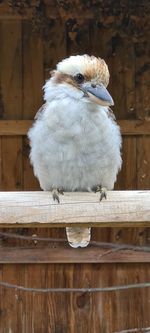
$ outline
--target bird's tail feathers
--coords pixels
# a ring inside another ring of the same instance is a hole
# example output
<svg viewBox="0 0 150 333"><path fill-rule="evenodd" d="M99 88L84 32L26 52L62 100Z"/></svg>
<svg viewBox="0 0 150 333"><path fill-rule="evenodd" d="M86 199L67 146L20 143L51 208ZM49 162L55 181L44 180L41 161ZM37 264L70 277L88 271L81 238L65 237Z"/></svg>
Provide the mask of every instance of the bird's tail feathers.
<svg viewBox="0 0 150 333"><path fill-rule="evenodd" d="M66 229L66 233L69 244L71 247L76 248L81 247L85 247L89 244L91 236L91 228L73 227L67 227Z"/></svg>

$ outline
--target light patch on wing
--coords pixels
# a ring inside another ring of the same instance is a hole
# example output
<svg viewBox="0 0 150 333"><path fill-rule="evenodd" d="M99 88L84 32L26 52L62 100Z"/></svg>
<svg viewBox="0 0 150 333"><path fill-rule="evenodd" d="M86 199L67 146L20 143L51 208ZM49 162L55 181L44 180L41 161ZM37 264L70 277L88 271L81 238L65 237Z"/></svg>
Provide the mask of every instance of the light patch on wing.
<svg viewBox="0 0 150 333"><path fill-rule="evenodd" d="M35 120L39 119L41 115L42 115L46 108L47 104L45 104L47 103L43 104L37 112L34 118Z"/></svg>

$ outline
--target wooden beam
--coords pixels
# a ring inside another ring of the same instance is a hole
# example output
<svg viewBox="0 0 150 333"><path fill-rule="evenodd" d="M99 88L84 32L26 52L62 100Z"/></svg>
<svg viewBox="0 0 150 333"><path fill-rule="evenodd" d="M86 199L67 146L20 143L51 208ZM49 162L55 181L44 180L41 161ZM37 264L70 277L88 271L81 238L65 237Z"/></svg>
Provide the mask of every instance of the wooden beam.
<svg viewBox="0 0 150 333"><path fill-rule="evenodd" d="M0 135L4 136L21 135L26 135L27 133L27 132L32 125L33 121L31 120L0 120Z"/></svg>
<svg viewBox="0 0 150 333"><path fill-rule="evenodd" d="M109 191L108 193L107 200L103 200L99 202L99 193L82 193L78 192L70 193L66 193L60 197L60 204L55 203L53 200L50 192L40 192L0 192L0 227L47 227L85 226L102 227L150 227L150 191Z"/></svg>
<svg viewBox="0 0 150 333"><path fill-rule="evenodd" d="M118 120L117 122L121 128L121 131L123 135L150 135L150 119L148 120Z"/></svg>
<svg viewBox="0 0 150 333"><path fill-rule="evenodd" d="M0 120L0 135L4 136L17 135L26 135L28 130L32 126L33 120ZM148 120L118 120L117 122L121 128L122 135L150 135L150 121Z"/></svg>
<svg viewBox="0 0 150 333"><path fill-rule="evenodd" d="M80 248L76 249L59 247L55 248L23 248L15 247L17 248L9 248L5 247L0 249L0 264L25 264L34 263L38 264L45 263L150 263L150 253L144 252L135 251L127 250L121 250L113 252L113 249L108 251L108 249L103 249L96 247L89 247L81 249Z"/></svg>

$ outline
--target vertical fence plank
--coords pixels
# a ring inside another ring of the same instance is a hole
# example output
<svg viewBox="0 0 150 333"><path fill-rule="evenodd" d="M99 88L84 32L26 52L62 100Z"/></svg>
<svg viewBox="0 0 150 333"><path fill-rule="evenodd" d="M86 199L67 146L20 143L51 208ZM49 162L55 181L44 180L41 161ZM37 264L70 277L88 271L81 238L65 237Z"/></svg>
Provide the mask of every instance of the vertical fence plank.
<svg viewBox="0 0 150 333"><path fill-rule="evenodd" d="M8 332L12 332L17 333L18 325L17 315L18 309L18 298L19 292L14 290L6 289L3 288L2 295L2 304L3 314L5 314L1 317L2 333ZM2 277L3 281L7 281L15 284L17 280L18 276L18 266L14 265L4 265L3 268Z"/></svg>
<svg viewBox="0 0 150 333"><path fill-rule="evenodd" d="M142 119L146 118L150 116L149 99L150 80L149 69L149 57L150 47L149 38L146 38L148 39L142 41L138 41L135 45L135 56L136 54L135 63L136 74L135 76L136 82L135 80L136 86L136 96L135 94L136 100L136 111L137 117L138 119Z"/></svg>
<svg viewBox="0 0 150 333"><path fill-rule="evenodd" d="M69 19L66 23L66 29L67 49L67 56L81 54L79 55L85 54L89 54L90 43L89 28L89 20L85 20Z"/></svg>
<svg viewBox="0 0 150 333"><path fill-rule="evenodd" d="M23 119L33 119L36 113L43 103L42 100L43 73L43 44L41 36L33 32L32 25L29 21L25 21L21 24L23 24L22 32L23 54ZM29 161L29 153L30 151L29 146L28 139L24 137L23 140L23 186L24 190L35 190L39 189L39 185L37 179L33 175L33 171Z"/></svg>
<svg viewBox="0 0 150 333"><path fill-rule="evenodd" d="M78 326L78 328L79 332L83 332L87 333L91 331L92 322L92 305L93 307L92 298L92 294L90 293L72 293L71 303L72 315L72 322L74 327L74 331L73 332L75 333ZM79 265L77 264L73 266L73 277L70 282L72 285L72 287L76 287L80 286L82 288L84 285L85 287L89 287L93 284L92 277L92 273L91 266L89 265Z"/></svg>
<svg viewBox="0 0 150 333"><path fill-rule="evenodd" d="M0 25L0 43L1 47L0 58L0 72L1 92L1 96L3 103L3 107L4 111L3 116L4 119L21 119L22 101L22 59L21 55L22 51L21 40L21 22L16 20L1 20Z"/></svg>
<svg viewBox="0 0 150 333"><path fill-rule="evenodd" d="M3 117L6 119L21 119L22 109L22 59L21 54L22 50L21 41L21 21L2 20L0 23L0 42L1 46L0 59L0 72L1 92L3 103ZM2 163L1 170L2 176L1 188L7 190L22 189L22 158L21 154L22 144L22 137L3 137L2 140Z"/></svg>
<svg viewBox="0 0 150 333"><path fill-rule="evenodd" d="M124 42L125 42L125 49L126 51L124 53L124 73L125 87L124 91L125 95L125 101L126 115L126 119L132 118L135 119L136 117L136 102L135 83L135 50L133 41L129 38L129 40L126 39Z"/></svg>
<svg viewBox="0 0 150 333"><path fill-rule="evenodd" d="M51 20L51 25L50 23L49 28L47 31L47 37L46 35L43 42L44 44L44 76L45 80L49 79L50 77L50 72L56 68L56 64L60 61L66 57L66 38L65 23L58 19L59 20Z"/></svg>
<svg viewBox="0 0 150 333"><path fill-rule="evenodd" d="M47 333L55 332L68 333L68 319L67 314L69 310L69 315L71 315L69 307L69 305L66 300L67 300L67 295L62 293L52 293L47 295L47 314L48 322ZM66 287L67 283L67 277L65 274L66 264L65 266L60 264L55 264L51 265L47 265L47 274L46 278L47 282L47 287L51 287L54 288L60 286Z"/></svg>
<svg viewBox="0 0 150 333"><path fill-rule="evenodd" d="M127 117L126 105L125 100L125 93L126 87L125 87L124 66L124 54L126 51L124 41L122 37L117 34L116 35L112 37L112 55L113 55L112 59L112 63L111 84L112 94L114 101L115 105L114 110L117 119L126 119Z"/></svg>
<svg viewBox="0 0 150 333"><path fill-rule="evenodd" d="M137 162L137 169L138 185L138 189L145 189L145 190L150 188L150 137L148 136L142 136L138 138L137 139L137 157L138 155Z"/></svg>
<svg viewBox="0 0 150 333"><path fill-rule="evenodd" d="M118 190L129 190L136 189L137 185L137 175L136 156L136 138L131 136L125 136L123 137L122 156L122 167L118 175L116 184L115 185L115 189Z"/></svg>
<svg viewBox="0 0 150 333"><path fill-rule="evenodd" d="M137 175L138 189L149 189L150 187L150 137L148 136L142 136L138 138L137 139ZM141 236L141 242L145 244L150 244L150 228L144 229L146 228L142 229L141 228L141 233L139 233Z"/></svg>
<svg viewBox="0 0 150 333"><path fill-rule="evenodd" d="M10 191L17 190L21 190L22 188L22 139L17 137L2 137L2 181L1 190L12 190Z"/></svg>
<svg viewBox="0 0 150 333"><path fill-rule="evenodd" d="M30 292L26 292L28 293L23 293L23 297L25 301L25 321L24 325L25 329L25 332L36 332L38 333L43 332L47 332L47 320L46 299L46 294ZM25 284L27 287L40 288L45 288L46 286L46 281L45 283L46 275L46 269L45 265L39 265L33 264L35 265L25 265Z"/></svg>

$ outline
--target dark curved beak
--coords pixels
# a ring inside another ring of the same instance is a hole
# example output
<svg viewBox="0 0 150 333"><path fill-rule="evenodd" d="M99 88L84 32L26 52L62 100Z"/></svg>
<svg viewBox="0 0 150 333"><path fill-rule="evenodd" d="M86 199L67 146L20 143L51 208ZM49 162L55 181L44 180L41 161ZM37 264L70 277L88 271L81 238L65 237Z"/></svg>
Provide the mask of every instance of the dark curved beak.
<svg viewBox="0 0 150 333"><path fill-rule="evenodd" d="M93 95L97 98L98 98L99 102L99 104L107 106L111 106L114 105L114 102L111 96L106 88L103 84L99 85L91 85L84 88L87 93L89 92L89 93Z"/></svg>

